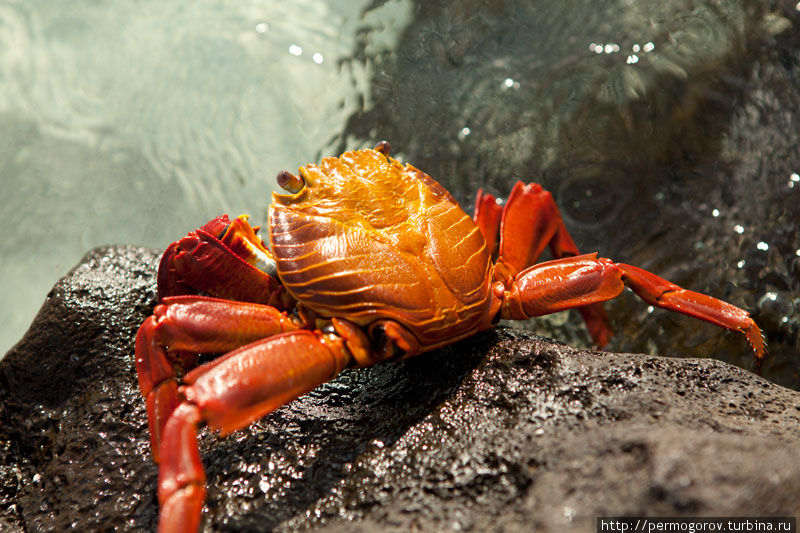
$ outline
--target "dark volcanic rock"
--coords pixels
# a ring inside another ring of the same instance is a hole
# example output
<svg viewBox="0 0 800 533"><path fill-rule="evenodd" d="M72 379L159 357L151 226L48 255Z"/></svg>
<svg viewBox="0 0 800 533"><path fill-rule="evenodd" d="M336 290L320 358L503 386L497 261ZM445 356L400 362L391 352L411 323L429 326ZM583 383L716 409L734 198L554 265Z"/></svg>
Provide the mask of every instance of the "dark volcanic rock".
<svg viewBox="0 0 800 533"><path fill-rule="evenodd" d="M205 530L252 531L306 527L339 530L484 530L593 531L597 515L799 515L800 507L800 394L770 383L734 366L710 360L677 359L578 350L516 330L498 329L416 359L343 373L338 379L226 439L203 436L202 450L210 481ZM145 411L137 390L132 358L134 332L153 304L156 253L145 248L113 247L91 251L81 264L55 286L26 336L0 363L0 528L4 531L153 530L157 521L156 469L149 458Z"/></svg>

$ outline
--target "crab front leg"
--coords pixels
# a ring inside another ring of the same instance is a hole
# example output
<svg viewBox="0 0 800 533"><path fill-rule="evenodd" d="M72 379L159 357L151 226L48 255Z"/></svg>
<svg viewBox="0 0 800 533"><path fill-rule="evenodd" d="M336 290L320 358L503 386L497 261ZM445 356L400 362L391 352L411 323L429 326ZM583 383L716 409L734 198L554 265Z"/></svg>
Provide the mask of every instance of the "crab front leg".
<svg viewBox="0 0 800 533"><path fill-rule="evenodd" d="M580 255L578 249L567 229L552 195L538 184L532 183L526 185L518 181L513 188L504 206L498 204L494 196L478 191L474 215L474 220L479 227L490 250L498 252L494 276L507 284L516 274L534 264L548 245L554 258L558 259ZM606 311L600 303L577 307L595 344L600 347L606 345L613 334Z"/></svg>
<svg viewBox="0 0 800 533"><path fill-rule="evenodd" d="M186 354L226 352L251 342L284 332L298 329L301 325L290 319L286 314L270 306L199 296L177 296L163 299L161 304L157 305L153 313L140 327L135 342L135 357L140 390L146 401L153 456L157 463L160 458L160 446L164 425L178 403L178 382L175 370L176 365L183 369L194 366L194 358L186 358Z"/></svg>
<svg viewBox="0 0 800 533"><path fill-rule="evenodd" d="M346 366L368 366L380 361L400 355L412 355L420 349L413 335L401 325L392 321L379 321L370 326L373 342L357 325L333 317L325 331L300 330L284 333L243 346L189 372L177 392L181 402L172 413L164 428L158 494L160 506L159 530L165 532L193 532L198 528L205 491L205 475L198 450L197 430L204 422L222 435L238 430L334 377Z"/></svg>
<svg viewBox="0 0 800 533"><path fill-rule="evenodd" d="M517 274L505 292L502 313L503 318L524 319L609 300L619 295L626 285L649 304L697 318L727 329L744 333L753 351L756 368L759 369L765 355L765 347L761 331L747 312L737 307L712 297L682 288L641 268L597 257L596 253L537 264Z"/></svg>
<svg viewBox="0 0 800 533"><path fill-rule="evenodd" d="M240 348L187 374L179 391L182 402L173 412L164 429L159 477L158 497L160 506L159 532L195 532L199 526L202 506L205 495L205 475L198 450L197 429L204 422L223 435L244 427L283 404L309 391L332 378L352 360L342 340L317 331L299 330L278 335Z"/></svg>
<svg viewBox="0 0 800 533"><path fill-rule="evenodd" d="M136 361L142 395L146 398L153 454L157 462L161 432L168 417L177 404L177 387L175 367L186 369L194 366L198 352L224 352L260 338L287 330L289 322L284 318L279 320L274 308L254 307L214 299L178 300L170 297L203 293L244 302L269 305L284 310L293 307L293 301L274 275L275 264L270 251L265 248L244 215L231 221L226 214L213 219L167 248L161 259L158 272L158 301L166 306L157 306L154 314L145 321L137 334L136 345Z"/></svg>

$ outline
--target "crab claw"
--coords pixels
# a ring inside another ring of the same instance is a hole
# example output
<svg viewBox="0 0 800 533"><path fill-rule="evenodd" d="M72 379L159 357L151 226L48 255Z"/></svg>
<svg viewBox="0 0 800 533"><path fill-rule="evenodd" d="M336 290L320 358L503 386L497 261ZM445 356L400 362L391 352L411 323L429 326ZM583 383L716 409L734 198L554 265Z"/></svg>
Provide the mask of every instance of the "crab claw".
<svg viewBox="0 0 800 533"><path fill-rule="evenodd" d="M157 279L158 295L158 302L165 297L192 294L196 294L197 290L180 280L179 276L175 275L174 265L177 257L184 253L188 243L186 239L197 239L197 234L193 231L185 238L170 244L162 255L159 266ZM230 223L230 219L226 213L211 220L199 229L212 235L219 235Z"/></svg>
<svg viewBox="0 0 800 533"><path fill-rule="evenodd" d="M275 277L275 263L271 253L263 245L244 215L231 221L226 214L214 219L168 247L160 262L158 276L158 301L170 296L204 293L219 297L270 305L280 309L290 309L293 305L293 300Z"/></svg>

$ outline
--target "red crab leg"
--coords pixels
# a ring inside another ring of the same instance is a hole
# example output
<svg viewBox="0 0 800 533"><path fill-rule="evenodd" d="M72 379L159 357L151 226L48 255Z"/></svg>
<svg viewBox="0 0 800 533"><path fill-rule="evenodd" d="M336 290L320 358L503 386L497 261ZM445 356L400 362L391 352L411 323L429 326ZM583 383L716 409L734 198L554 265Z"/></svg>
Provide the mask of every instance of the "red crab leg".
<svg viewBox="0 0 800 533"><path fill-rule="evenodd" d="M224 215L214 219L168 247L161 259L158 274L158 295L159 301L165 297L186 294L196 294L199 290L223 298L271 305L280 309L290 309L293 301L278 280L260 268L269 269L272 262L271 252L265 249L244 215L231 221Z"/></svg>
<svg viewBox="0 0 800 533"><path fill-rule="evenodd" d="M520 271L534 264L548 244L554 258L558 259L580 255L579 251L564 223L557 206L550 193L534 182L526 185L518 181L513 188L504 207L498 205L493 196L478 191L474 219L486 239L490 249L494 249L495 242L499 236L497 271L502 281L507 282ZM608 317L600 303L578 308L595 343L601 347L607 344L613 334Z"/></svg>
<svg viewBox="0 0 800 533"><path fill-rule="evenodd" d="M164 425L178 403L175 365L183 366L176 360L183 351L207 353L222 352L237 348L252 341L299 328L285 313L269 306L197 296L179 296L164 299L162 304L156 306L153 315L146 320L139 329L135 342L136 364L141 393L146 399L154 461L159 462L159 451Z"/></svg>
<svg viewBox="0 0 800 533"><path fill-rule="evenodd" d="M185 399L173 412L164 429L158 493L160 507L159 532L194 532L199 525L205 490L205 475L198 451L197 428L204 420L213 429L224 435L241 428L332 378L353 360L341 339L316 331L301 330L282 334L242 347L206 365L201 366L187 374L178 394Z"/></svg>
<svg viewBox="0 0 800 533"><path fill-rule="evenodd" d="M484 238L491 253L495 252L499 235L503 210L503 206L497 203L496 199L493 195L484 193L482 189L479 189L477 194L473 220L479 228Z"/></svg>
<svg viewBox="0 0 800 533"><path fill-rule="evenodd" d="M619 295L626 284L643 299L652 305L694 317L733 331L744 333L754 353L755 363L758 369L765 355L765 345L759 328L746 311L727 303L706 295L684 289L643 269L597 257L595 253L538 264L521 272L516 276L503 304L503 318L525 319L593 303L610 300Z"/></svg>

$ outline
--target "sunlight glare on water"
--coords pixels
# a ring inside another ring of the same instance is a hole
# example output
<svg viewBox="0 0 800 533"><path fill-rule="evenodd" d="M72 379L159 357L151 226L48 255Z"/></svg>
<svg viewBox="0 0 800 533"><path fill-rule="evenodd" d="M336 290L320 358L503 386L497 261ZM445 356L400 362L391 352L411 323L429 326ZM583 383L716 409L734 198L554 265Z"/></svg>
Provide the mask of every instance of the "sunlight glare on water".
<svg viewBox="0 0 800 533"><path fill-rule="evenodd" d="M0 4L0 115L5 126L0 132L0 166L4 190L0 212L8 225L0 244L0 288L5 306L0 310L0 356L19 339L52 285L92 247L105 244L147 245L161 248L221 212L253 214L254 223L261 224L276 172L314 160L359 104L355 81L366 76L355 64L342 67L339 59L351 55L367 0L305 0L288 3L260 2L221 3L206 1L99 3L84 0L57 4L14 0ZM407 2L389 2L383 12L382 46L391 46L410 13Z"/></svg>

